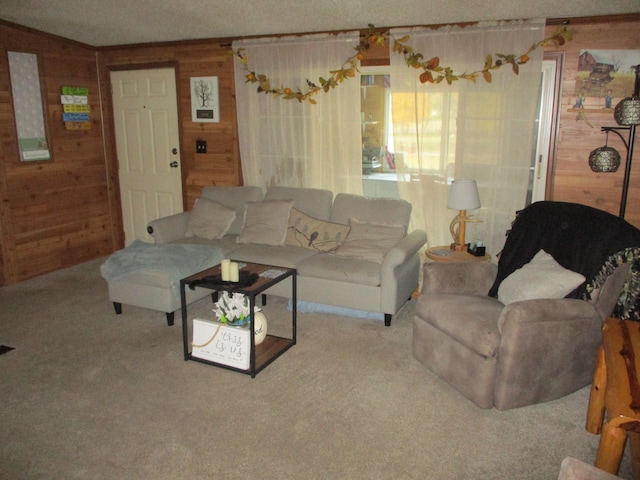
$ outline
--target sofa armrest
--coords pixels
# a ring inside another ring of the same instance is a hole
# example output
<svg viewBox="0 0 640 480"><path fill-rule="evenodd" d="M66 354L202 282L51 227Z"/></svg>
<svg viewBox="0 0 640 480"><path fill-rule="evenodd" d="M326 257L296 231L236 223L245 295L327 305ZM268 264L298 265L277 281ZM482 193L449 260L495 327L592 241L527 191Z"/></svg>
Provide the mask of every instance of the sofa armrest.
<svg viewBox="0 0 640 480"><path fill-rule="evenodd" d="M159 244L168 243L184 238L187 226L187 222L190 214L190 212L183 212L169 216L164 217L151 221L147 227L147 231L153 238L155 242Z"/></svg>
<svg viewBox="0 0 640 480"><path fill-rule="evenodd" d="M415 230L408 235L404 237L393 247L388 251L384 258L382 266L383 271L389 269L393 269L394 266L400 265L407 261L411 256L418 252L420 248L426 244L427 240L426 233L422 230Z"/></svg>
<svg viewBox="0 0 640 480"><path fill-rule="evenodd" d="M594 306L585 300L564 298L527 300L510 304L504 308L498 321L498 326L501 337L495 383L494 406L500 410L549 401L562 397L587 385L592 379L597 351L601 341L602 322Z"/></svg>
<svg viewBox="0 0 640 480"><path fill-rule="evenodd" d="M511 303L504 308L498 321L498 328L501 334L505 331L509 323L526 324L552 324L554 329L561 328L569 322L578 320L582 321L602 323L600 317L593 304L581 299L561 298L559 299L541 299L527 300Z"/></svg>
<svg viewBox="0 0 640 480"><path fill-rule="evenodd" d="M432 294L437 293L467 295L483 296L487 295L494 281L497 274L497 265L483 262L479 263L466 263L456 262L448 263L426 262L423 267L423 275L422 294Z"/></svg>

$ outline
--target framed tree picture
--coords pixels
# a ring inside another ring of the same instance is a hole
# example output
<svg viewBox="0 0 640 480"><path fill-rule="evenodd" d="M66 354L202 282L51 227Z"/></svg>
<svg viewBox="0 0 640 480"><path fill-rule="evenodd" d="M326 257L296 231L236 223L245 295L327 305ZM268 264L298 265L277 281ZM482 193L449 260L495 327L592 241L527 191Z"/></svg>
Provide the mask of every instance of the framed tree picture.
<svg viewBox="0 0 640 480"><path fill-rule="evenodd" d="M192 121L200 123L205 122L220 122L219 103L218 77L190 77L191 97Z"/></svg>

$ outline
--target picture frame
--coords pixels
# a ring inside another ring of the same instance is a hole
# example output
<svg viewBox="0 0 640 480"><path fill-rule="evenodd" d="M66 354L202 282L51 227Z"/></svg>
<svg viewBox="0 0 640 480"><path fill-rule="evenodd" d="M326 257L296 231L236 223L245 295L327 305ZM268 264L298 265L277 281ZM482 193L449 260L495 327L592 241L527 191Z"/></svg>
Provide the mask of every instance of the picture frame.
<svg viewBox="0 0 640 480"><path fill-rule="evenodd" d="M618 102L614 101L629 96L634 90L635 73L632 66L640 63L640 50L611 50L581 49L578 61L578 69L576 77L575 93L578 97L577 104L574 108L584 108L585 97L599 97L605 99L600 103L606 108L610 108Z"/></svg>
<svg viewBox="0 0 640 480"><path fill-rule="evenodd" d="M219 101L219 85L217 76L210 77L190 77L191 106L192 114L192 122L203 123L209 123L220 122Z"/></svg>

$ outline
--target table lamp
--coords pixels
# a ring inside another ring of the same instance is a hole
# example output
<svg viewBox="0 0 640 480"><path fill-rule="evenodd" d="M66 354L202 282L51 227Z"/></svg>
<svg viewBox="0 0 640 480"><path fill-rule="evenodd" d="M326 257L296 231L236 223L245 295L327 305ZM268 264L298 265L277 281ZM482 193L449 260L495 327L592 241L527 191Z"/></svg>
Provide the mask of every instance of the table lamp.
<svg viewBox="0 0 640 480"><path fill-rule="evenodd" d="M454 218L450 225L450 231L454 241L451 245L451 249L457 251L467 251L467 246L465 240L465 236L466 222L477 222L480 220L474 220L466 216L466 211L480 208L481 206L477 186L475 180L453 180L451 184L448 201L448 208L452 209L459 210L459 214ZM456 231L456 224L458 227Z"/></svg>

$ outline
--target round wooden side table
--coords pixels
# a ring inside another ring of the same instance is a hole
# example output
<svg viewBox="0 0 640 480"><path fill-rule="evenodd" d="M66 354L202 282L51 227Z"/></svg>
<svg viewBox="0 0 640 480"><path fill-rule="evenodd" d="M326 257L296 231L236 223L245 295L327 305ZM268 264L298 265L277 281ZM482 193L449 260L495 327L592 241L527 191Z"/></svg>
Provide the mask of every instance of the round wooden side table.
<svg viewBox="0 0 640 480"><path fill-rule="evenodd" d="M437 246L427 249L426 254L427 258L433 261L440 262L464 262L468 263L481 262L489 262L491 259L491 255L487 254L480 256L475 256L467 252L461 251L452 251L449 246Z"/></svg>

